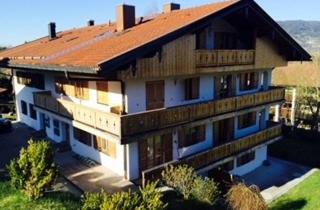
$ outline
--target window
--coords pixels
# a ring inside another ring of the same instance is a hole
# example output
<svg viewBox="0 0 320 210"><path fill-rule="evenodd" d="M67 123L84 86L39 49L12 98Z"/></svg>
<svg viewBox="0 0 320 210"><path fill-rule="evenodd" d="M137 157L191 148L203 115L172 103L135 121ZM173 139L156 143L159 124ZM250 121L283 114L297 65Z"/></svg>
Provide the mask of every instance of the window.
<svg viewBox="0 0 320 210"><path fill-rule="evenodd" d="M35 109L34 110L34 105L33 104L29 104L30 117L35 120L37 120L37 113Z"/></svg>
<svg viewBox="0 0 320 210"><path fill-rule="evenodd" d="M199 97L199 88L200 78L198 77L194 78L185 79L185 100L191 100L198 99Z"/></svg>
<svg viewBox="0 0 320 210"><path fill-rule="evenodd" d="M150 137L139 142L139 152L140 166L140 170L145 170L162 164L168 162L172 160L172 133L168 133L160 136L159 135L151 137Z"/></svg>
<svg viewBox="0 0 320 210"><path fill-rule="evenodd" d="M179 148L187 147L205 141L206 135L206 125L200 125L202 126L198 126L191 128L183 129L179 134Z"/></svg>
<svg viewBox="0 0 320 210"><path fill-rule="evenodd" d="M232 75L222 75L224 76L217 77L216 82L217 98L219 99L223 98L230 97L233 95L232 82Z"/></svg>
<svg viewBox="0 0 320 210"><path fill-rule="evenodd" d="M54 133L56 136L60 136L60 122L59 121L54 119L53 121L53 125Z"/></svg>
<svg viewBox="0 0 320 210"><path fill-rule="evenodd" d="M252 72L254 73L249 73L241 74L240 79L240 89L241 91L250 90L254 89L258 87L259 79L259 75L260 74Z"/></svg>
<svg viewBox="0 0 320 210"><path fill-rule="evenodd" d="M92 142L91 139L92 135L89 133L84 131L77 128L74 128L74 138L80 142L89 146L92 146Z"/></svg>
<svg viewBox="0 0 320 210"><path fill-rule="evenodd" d="M98 82L96 83L97 89L97 101L98 103L107 105L109 103L108 94L108 82Z"/></svg>
<svg viewBox="0 0 320 210"><path fill-rule="evenodd" d="M27 115L28 115L27 103L25 101L21 100L21 108L22 114Z"/></svg>
<svg viewBox="0 0 320 210"><path fill-rule="evenodd" d="M75 86L75 97L81 99L85 100L89 100L89 95L88 82L86 81L76 81L78 82L74 82Z"/></svg>
<svg viewBox="0 0 320 210"><path fill-rule="evenodd" d="M237 167L239 167L244 165L254 160L255 158L255 151L248 153L238 158L237 159Z"/></svg>
<svg viewBox="0 0 320 210"><path fill-rule="evenodd" d="M215 49L237 49L237 35L235 33L225 32L216 32L214 35L215 45L214 43Z"/></svg>
<svg viewBox="0 0 320 210"><path fill-rule="evenodd" d="M196 34L196 48L199 49L207 49L208 34L208 30L207 29L203 29L205 30L202 30Z"/></svg>
<svg viewBox="0 0 320 210"><path fill-rule="evenodd" d="M219 167L225 171L232 171L234 168L234 160L232 160L230 161L218 166L218 169Z"/></svg>
<svg viewBox="0 0 320 210"><path fill-rule="evenodd" d="M238 128L241 129L247 128L252 126L256 124L256 112L251 112L246 114L245 114L238 117Z"/></svg>
<svg viewBox="0 0 320 210"><path fill-rule="evenodd" d="M44 85L45 87L44 80L44 76L41 74L30 73L24 72L17 72L16 75L18 84L21 84L26 86L35 88L44 90Z"/></svg>
<svg viewBox="0 0 320 210"><path fill-rule="evenodd" d="M116 143L113 142L109 140L107 140L103 138L95 136L94 139L94 148L99 151L111 157L112 158L116 159L116 155L117 151L116 150L117 148Z"/></svg>

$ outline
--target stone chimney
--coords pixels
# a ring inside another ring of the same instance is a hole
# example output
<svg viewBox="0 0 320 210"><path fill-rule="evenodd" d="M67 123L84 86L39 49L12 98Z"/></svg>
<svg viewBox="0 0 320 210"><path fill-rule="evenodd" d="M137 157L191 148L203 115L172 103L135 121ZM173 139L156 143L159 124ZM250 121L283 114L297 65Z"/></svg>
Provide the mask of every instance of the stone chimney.
<svg viewBox="0 0 320 210"><path fill-rule="evenodd" d="M56 24L53 22L52 22L48 24L48 34L49 40L55 39L56 37Z"/></svg>
<svg viewBox="0 0 320 210"><path fill-rule="evenodd" d="M168 3L170 4L165 4L164 7L164 13L169 13L175 10L180 10L180 4L174 3Z"/></svg>
<svg viewBox="0 0 320 210"><path fill-rule="evenodd" d="M135 6L127 5L121 5L117 7L117 24L116 22L118 32L123 31L134 26L135 26Z"/></svg>

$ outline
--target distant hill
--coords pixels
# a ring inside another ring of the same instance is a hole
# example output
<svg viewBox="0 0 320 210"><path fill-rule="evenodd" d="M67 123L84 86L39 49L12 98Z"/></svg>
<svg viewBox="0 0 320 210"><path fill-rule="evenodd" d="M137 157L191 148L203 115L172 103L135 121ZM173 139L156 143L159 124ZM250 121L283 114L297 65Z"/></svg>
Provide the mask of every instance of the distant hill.
<svg viewBox="0 0 320 210"><path fill-rule="evenodd" d="M291 20L289 21L278 21L279 24L292 36L311 54L320 53L320 21L309 21L295 20Z"/></svg>

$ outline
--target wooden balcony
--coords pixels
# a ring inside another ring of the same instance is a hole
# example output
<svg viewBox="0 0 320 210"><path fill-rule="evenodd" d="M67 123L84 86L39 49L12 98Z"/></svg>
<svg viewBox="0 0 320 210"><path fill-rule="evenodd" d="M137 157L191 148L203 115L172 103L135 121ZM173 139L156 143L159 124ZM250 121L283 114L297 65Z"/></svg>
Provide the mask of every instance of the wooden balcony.
<svg viewBox="0 0 320 210"><path fill-rule="evenodd" d="M216 67L223 66L242 65L251 65L255 63L255 50L196 50L196 67Z"/></svg>
<svg viewBox="0 0 320 210"><path fill-rule="evenodd" d="M51 96L51 92L35 92L34 95L34 102L35 106L54 113L59 115L82 123L95 128L112 133L116 135L120 136L121 132L120 131L120 125L121 119L119 115L112 113L104 112L80 105L74 103L70 101L55 98Z"/></svg>
<svg viewBox="0 0 320 210"><path fill-rule="evenodd" d="M172 126L186 123L226 113L270 103L276 102L284 100L284 95L285 91L284 88L274 88L267 91L259 92L255 94L241 96L218 100L210 101L187 105L163 109L149 111L140 113L125 115L121 116L121 133L123 137L139 134L149 131L161 129Z"/></svg>
<svg viewBox="0 0 320 210"><path fill-rule="evenodd" d="M186 164L196 169L200 169L216 162L225 158L236 155L249 149L254 147L268 142L282 136L282 131L281 124L274 124L269 126L267 129L263 130L251 135L217 147L208 150L185 158L158 166L151 169L146 170L142 172L142 179L143 183L147 183L149 181L153 181L161 177L161 172L169 165L181 165Z"/></svg>

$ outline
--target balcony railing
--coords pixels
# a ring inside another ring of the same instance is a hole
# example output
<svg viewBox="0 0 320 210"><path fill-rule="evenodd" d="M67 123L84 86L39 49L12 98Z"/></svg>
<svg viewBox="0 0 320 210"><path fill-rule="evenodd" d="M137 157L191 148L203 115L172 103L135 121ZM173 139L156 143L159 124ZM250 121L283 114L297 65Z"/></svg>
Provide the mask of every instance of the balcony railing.
<svg viewBox="0 0 320 210"><path fill-rule="evenodd" d="M149 111L126 115L119 115L112 113L97 110L65 100L52 97L50 92L38 92L34 94L34 102L36 106L62 116L82 123L98 129L112 133L121 137L121 143L124 144L129 143L126 137L151 131L191 122L222 114L256 106L284 100L284 88L275 88L270 90L257 93L256 94L233 97L225 99L209 101L193 104Z"/></svg>
<svg viewBox="0 0 320 210"><path fill-rule="evenodd" d="M196 50L196 66L199 67L217 67L222 66L241 65L247 65L254 64L255 62L255 50Z"/></svg>
<svg viewBox="0 0 320 210"><path fill-rule="evenodd" d="M274 88L267 91L259 92L255 94L241 96L218 100L210 101L187 105L163 109L149 111L140 113L125 115L121 116L121 130L122 136L128 136L154 130L162 129L171 126L190 122L222 114L256 106L284 100L284 88Z"/></svg>
<svg viewBox="0 0 320 210"><path fill-rule="evenodd" d="M142 182L145 183L156 180L161 177L161 172L169 165L181 165L186 164L196 169L200 169L216 162L225 158L236 155L249 149L254 147L268 142L282 136L282 131L281 124L272 124L267 129L263 130L251 135L234 141L208 150L201 153L196 154L192 156L187 157L180 160L174 161L146 170L142 172Z"/></svg>
<svg viewBox="0 0 320 210"><path fill-rule="evenodd" d="M58 99L51 96L51 92L35 92L34 95L34 103L36 106L49 111L70 119L77 121L95 128L115 134L119 136L121 135L120 128L120 115L112 113L104 112L73 103L73 102L61 99Z"/></svg>

